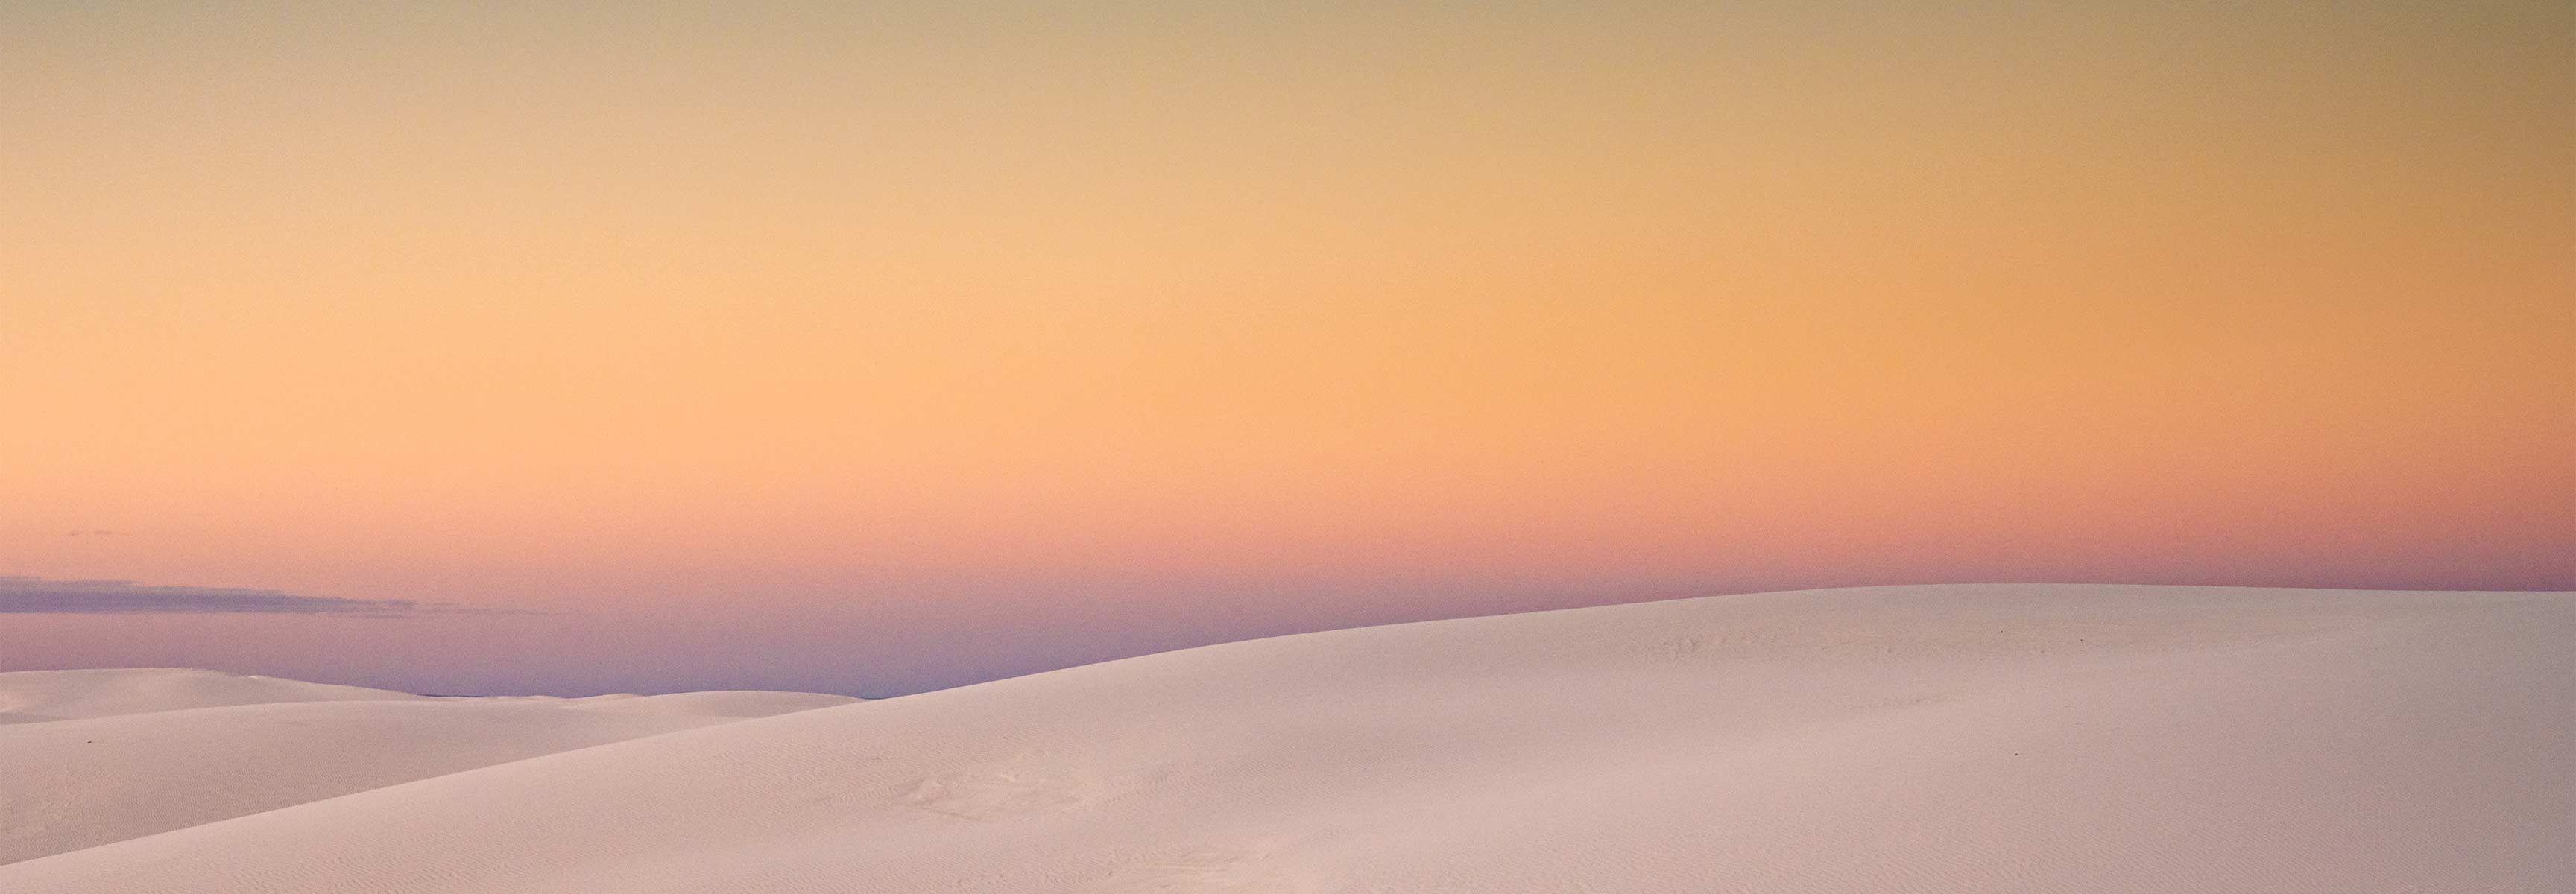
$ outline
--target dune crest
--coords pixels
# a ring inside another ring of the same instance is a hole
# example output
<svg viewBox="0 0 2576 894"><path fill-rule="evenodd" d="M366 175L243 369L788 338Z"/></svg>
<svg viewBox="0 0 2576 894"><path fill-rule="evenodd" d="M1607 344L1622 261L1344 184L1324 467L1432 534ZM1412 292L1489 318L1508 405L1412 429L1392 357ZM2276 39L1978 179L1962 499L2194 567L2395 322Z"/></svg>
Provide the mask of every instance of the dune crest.
<svg viewBox="0 0 2576 894"><path fill-rule="evenodd" d="M87 670L0 672L0 717L23 721L92 718L212 707L300 702L422 700L428 697L392 691L187 668L123 668Z"/></svg>

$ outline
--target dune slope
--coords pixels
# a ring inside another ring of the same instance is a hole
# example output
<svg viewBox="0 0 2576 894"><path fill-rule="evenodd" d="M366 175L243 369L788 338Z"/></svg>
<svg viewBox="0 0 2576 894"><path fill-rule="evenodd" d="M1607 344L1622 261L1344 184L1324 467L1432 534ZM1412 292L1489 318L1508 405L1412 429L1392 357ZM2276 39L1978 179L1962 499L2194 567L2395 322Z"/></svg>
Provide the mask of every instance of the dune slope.
<svg viewBox="0 0 2576 894"><path fill-rule="evenodd" d="M83 716L51 720L29 711L21 722L0 726L0 865L496 763L755 716L854 701L845 697L786 693L695 693L684 699L630 696L603 704L643 704L645 710L602 710L590 700L433 698L394 692L186 669L0 673L0 701Z"/></svg>
<svg viewBox="0 0 2576 894"><path fill-rule="evenodd" d="M2400 593L2084 586L1943 586L1763 594L1338 631L1168 653L899 699L750 720L505 763L0 867L0 889L16 892L880 892L2543 891L2576 873L2576 660L2576 599L2567 594Z"/></svg>

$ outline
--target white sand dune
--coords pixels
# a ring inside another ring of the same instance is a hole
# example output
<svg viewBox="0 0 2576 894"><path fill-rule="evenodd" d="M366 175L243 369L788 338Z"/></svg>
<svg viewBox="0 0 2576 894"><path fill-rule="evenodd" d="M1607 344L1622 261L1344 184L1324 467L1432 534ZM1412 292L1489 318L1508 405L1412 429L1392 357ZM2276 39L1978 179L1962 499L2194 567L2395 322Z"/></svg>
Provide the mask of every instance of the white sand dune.
<svg viewBox="0 0 2576 894"><path fill-rule="evenodd" d="M0 672L0 717L16 721L88 718L213 707L297 702L423 700L428 697L392 691L182 668L130 668L126 669Z"/></svg>
<svg viewBox="0 0 2576 894"><path fill-rule="evenodd" d="M614 711L579 700L455 699L182 669L123 669L95 671L0 673L0 704L29 704L19 721L0 730L0 865L22 860L533 756L734 720L855 701L847 697L789 693L694 693L684 698L631 696L616 704L644 703L647 709ZM75 717L41 722L41 710Z"/></svg>
<svg viewBox="0 0 2576 894"><path fill-rule="evenodd" d="M2075 586L1941 586L1761 594L1339 631L1168 653L897 699L739 721L503 763L0 866L0 892L1298 892L2539 892L2568 890L2576 858L2576 595ZM174 741L169 761L209 761Z"/></svg>

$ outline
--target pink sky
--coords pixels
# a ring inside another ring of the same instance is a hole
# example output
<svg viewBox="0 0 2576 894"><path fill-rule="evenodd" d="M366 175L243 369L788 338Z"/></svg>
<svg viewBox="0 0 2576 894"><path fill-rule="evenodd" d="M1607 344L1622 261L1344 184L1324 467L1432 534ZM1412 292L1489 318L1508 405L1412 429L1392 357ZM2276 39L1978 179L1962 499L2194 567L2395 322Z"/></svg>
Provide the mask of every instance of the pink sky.
<svg viewBox="0 0 2576 894"><path fill-rule="evenodd" d="M866 15L814 4L359 10L339 14L26 2L0 12L0 114L0 419L0 575L440 605L386 612L296 601L259 613L0 611L0 669L174 663L448 692L777 687L885 694L1188 644L1352 624L1782 587L1951 581L2111 581L2431 588L2576 589L2576 61L2576 10L2499 3L1839 10L1801 3L1427 10L877 4Z"/></svg>

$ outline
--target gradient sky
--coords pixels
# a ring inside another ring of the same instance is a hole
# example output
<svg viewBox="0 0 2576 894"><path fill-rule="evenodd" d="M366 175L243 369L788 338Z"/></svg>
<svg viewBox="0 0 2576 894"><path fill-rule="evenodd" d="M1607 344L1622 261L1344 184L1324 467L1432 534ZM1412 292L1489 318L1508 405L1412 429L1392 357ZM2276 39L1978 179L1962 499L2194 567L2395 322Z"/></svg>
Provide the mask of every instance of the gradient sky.
<svg viewBox="0 0 2576 894"><path fill-rule="evenodd" d="M2576 590L2576 5L2540 2L2026 3L110 3L0 3L0 576L0 669L175 663L439 692L798 688L883 695L1188 644L1363 623L1793 586L1944 581L2106 581Z"/></svg>

